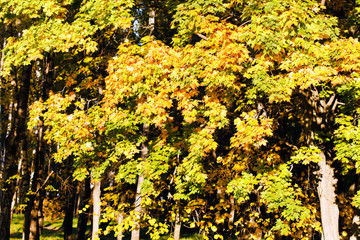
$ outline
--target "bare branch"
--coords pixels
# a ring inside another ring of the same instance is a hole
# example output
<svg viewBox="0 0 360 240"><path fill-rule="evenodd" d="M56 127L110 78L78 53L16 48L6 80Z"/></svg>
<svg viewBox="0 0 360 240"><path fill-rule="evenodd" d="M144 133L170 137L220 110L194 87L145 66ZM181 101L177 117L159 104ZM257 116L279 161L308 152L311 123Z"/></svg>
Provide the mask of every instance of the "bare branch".
<svg viewBox="0 0 360 240"><path fill-rule="evenodd" d="M246 24L251 22L251 20L249 20L245 22L240 25L239 27L241 27L245 25L246 25Z"/></svg>
<svg viewBox="0 0 360 240"><path fill-rule="evenodd" d="M52 170L47 177L40 188L38 189L37 189L36 193L37 193L44 187L51 176L51 175L55 172Z"/></svg>
<svg viewBox="0 0 360 240"><path fill-rule="evenodd" d="M337 102L335 100L336 94L333 94L330 98L328 102L326 103L325 107L325 111L333 105L334 101Z"/></svg>
<svg viewBox="0 0 360 240"><path fill-rule="evenodd" d="M197 36L205 40L206 42L208 39L208 38L202 34L200 33L195 33Z"/></svg>
<svg viewBox="0 0 360 240"><path fill-rule="evenodd" d="M336 111L335 110L338 104L339 105L345 105L345 103L340 102L336 99L334 104L332 108L332 111Z"/></svg>

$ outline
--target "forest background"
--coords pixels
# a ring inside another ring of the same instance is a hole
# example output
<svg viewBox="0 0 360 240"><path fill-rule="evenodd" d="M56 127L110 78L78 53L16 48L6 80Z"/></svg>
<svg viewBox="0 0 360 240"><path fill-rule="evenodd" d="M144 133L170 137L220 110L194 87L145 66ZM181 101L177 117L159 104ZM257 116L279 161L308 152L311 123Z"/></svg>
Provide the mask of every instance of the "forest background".
<svg viewBox="0 0 360 240"><path fill-rule="evenodd" d="M57 0L0 0L1 77L0 102L0 240L10 240L10 224L14 213L24 215L23 240L40 239L44 221L57 215L63 218L64 239L86 239L86 224L91 221L91 238L141 239L159 239L162 235L177 240L188 227L201 233L204 239L315 239L330 240L359 238L360 212L359 172L360 168L360 45L358 41L360 17L360 0L317 1L309 0ZM71 223L76 214L78 221L76 235Z"/></svg>

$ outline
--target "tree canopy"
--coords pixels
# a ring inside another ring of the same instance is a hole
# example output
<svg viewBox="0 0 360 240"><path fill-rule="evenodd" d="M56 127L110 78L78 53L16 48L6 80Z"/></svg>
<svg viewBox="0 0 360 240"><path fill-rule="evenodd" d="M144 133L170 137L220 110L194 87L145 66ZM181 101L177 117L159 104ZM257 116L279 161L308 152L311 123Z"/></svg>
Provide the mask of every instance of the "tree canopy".
<svg viewBox="0 0 360 240"><path fill-rule="evenodd" d="M178 240L184 231L198 232L206 239L357 239L359 235L360 188L359 184L360 160L359 124L360 104L360 84L359 1L269 0L180 0L173 1L147 0L55 0L37 1L0 0L0 35L1 39L0 92L1 163L0 170L0 239L10 239L11 214L24 211L23 239L40 239L43 218L51 218L51 207L57 206L64 219L64 239L75 239L71 222L74 213L78 215L77 239L85 239L86 224L92 216L92 239L110 238L125 239L159 239L164 236Z"/></svg>

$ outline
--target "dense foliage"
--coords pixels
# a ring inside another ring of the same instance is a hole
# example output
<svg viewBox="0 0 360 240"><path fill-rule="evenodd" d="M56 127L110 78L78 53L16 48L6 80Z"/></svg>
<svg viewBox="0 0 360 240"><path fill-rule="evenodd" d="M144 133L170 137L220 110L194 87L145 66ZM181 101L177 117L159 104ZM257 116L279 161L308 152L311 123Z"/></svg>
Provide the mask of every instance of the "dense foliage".
<svg viewBox="0 0 360 240"><path fill-rule="evenodd" d="M113 0L0 0L1 74L0 126L1 130L0 239L9 239L12 212L25 212L23 239L40 239L44 218L63 217L64 239L73 239L72 221L74 213L78 215L77 239L85 239L86 225L92 215L92 239L110 237L139 239L139 231L147 239L159 239L162 235L178 240L181 232L189 228L201 233L205 239L353 239L359 236L360 187L358 175L360 168L359 116L360 112L360 84L359 1L342 0L328 1L301 0L191 0L161 1Z"/></svg>

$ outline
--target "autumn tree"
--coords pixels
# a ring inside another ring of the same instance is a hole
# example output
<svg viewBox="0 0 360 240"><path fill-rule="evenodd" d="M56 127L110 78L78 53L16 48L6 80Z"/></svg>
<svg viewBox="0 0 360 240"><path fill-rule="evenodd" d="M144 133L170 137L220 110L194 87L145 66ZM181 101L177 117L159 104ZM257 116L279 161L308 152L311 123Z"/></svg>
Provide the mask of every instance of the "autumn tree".
<svg viewBox="0 0 360 240"><path fill-rule="evenodd" d="M205 238L272 239L340 239L340 235L356 237L359 218L357 160L359 50L358 33L358 6L353 1L235 0L155 1L74 1L32 1L4 1L0 3L3 47L1 65L1 114L2 150L5 161L2 167L0 226L2 238L9 239L11 201L18 181L28 194L27 215L24 225L24 239L38 239L41 224L38 219L47 179L43 167L46 154L60 169L54 173L87 191L82 198L89 199L92 182L93 239L113 233L119 240L132 234L132 239L140 239L140 229L152 239L159 239L161 235L171 235L175 240L180 239L182 224L200 231ZM89 200L81 203L78 239L84 239ZM71 222L75 186L67 195L66 222ZM64 223L65 239L71 239L72 227Z"/></svg>

